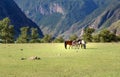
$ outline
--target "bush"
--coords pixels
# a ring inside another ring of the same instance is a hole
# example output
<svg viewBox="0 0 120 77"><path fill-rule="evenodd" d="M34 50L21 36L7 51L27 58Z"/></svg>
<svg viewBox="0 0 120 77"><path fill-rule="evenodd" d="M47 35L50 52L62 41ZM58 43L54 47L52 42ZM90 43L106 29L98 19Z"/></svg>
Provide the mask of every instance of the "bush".
<svg viewBox="0 0 120 77"><path fill-rule="evenodd" d="M95 35L93 35L93 42L116 42L120 40L119 36L117 36L113 33L112 33L109 31L105 29L106 30L102 30L99 34Z"/></svg>
<svg viewBox="0 0 120 77"><path fill-rule="evenodd" d="M100 38L99 34L95 34L97 35L93 35L92 38L93 38L92 41L95 42L100 42Z"/></svg>
<svg viewBox="0 0 120 77"><path fill-rule="evenodd" d="M57 38L52 42L56 43L60 43L64 42L64 41L63 37L59 37Z"/></svg>
<svg viewBox="0 0 120 77"><path fill-rule="evenodd" d="M78 36L74 34L75 35L71 35L69 38L69 40L75 40L79 37Z"/></svg>
<svg viewBox="0 0 120 77"><path fill-rule="evenodd" d="M41 39L42 44L43 43L48 43L52 42L52 36L47 34Z"/></svg>

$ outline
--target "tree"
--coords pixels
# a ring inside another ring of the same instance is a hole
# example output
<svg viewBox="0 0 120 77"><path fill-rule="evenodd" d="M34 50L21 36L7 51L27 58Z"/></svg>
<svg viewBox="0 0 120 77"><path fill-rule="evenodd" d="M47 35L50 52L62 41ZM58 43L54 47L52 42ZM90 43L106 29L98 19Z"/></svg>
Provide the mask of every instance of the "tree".
<svg viewBox="0 0 120 77"><path fill-rule="evenodd" d="M115 41L113 42L118 41L118 37L113 33L112 34L109 30L105 29L106 30L102 30L99 35L100 35L100 41L103 42L108 42Z"/></svg>
<svg viewBox="0 0 120 77"><path fill-rule="evenodd" d="M71 35L69 39L70 40L75 40L79 37L78 36L74 34L75 35Z"/></svg>
<svg viewBox="0 0 120 77"><path fill-rule="evenodd" d="M1 33L3 32L1 32L3 28L3 23L4 22L0 21L0 42L2 42L2 41Z"/></svg>
<svg viewBox="0 0 120 77"><path fill-rule="evenodd" d="M29 41L29 34L28 36L29 27L23 27L20 29L21 33L18 38L17 41L17 43L28 43Z"/></svg>
<svg viewBox="0 0 120 77"><path fill-rule="evenodd" d="M106 29L105 29L101 31L100 34L100 41L103 42L110 42L111 40L110 33L111 32Z"/></svg>
<svg viewBox="0 0 120 77"><path fill-rule="evenodd" d="M39 36L37 28L31 28L31 38L30 42L34 43L39 42Z"/></svg>
<svg viewBox="0 0 120 77"><path fill-rule="evenodd" d="M105 29L101 31L100 32L100 33L96 35L93 35L93 42L115 42L119 41L119 37L115 35L115 34L110 32L109 30Z"/></svg>
<svg viewBox="0 0 120 77"><path fill-rule="evenodd" d="M100 35L98 34L94 35L91 37L93 38L92 41L95 42L100 42Z"/></svg>
<svg viewBox="0 0 120 77"><path fill-rule="evenodd" d="M83 39L89 42L92 42L92 33L96 30L93 28L87 28L84 30Z"/></svg>
<svg viewBox="0 0 120 77"><path fill-rule="evenodd" d="M119 35L117 36L116 36L118 41L120 41L120 35Z"/></svg>
<svg viewBox="0 0 120 77"><path fill-rule="evenodd" d="M100 41L103 42L109 42L109 36L110 32L109 31L105 29L106 30L102 30L100 33Z"/></svg>
<svg viewBox="0 0 120 77"><path fill-rule="evenodd" d="M109 34L110 42L112 42L110 41L117 42L118 41L118 37L113 33L111 33Z"/></svg>
<svg viewBox="0 0 120 77"><path fill-rule="evenodd" d="M61 43L65 41L64 40L63 37L60 37L56 38L53 42L57 43Z"/></svg>
<svg viewBox="0 0 120 77"><path fill-rule="evenodd" d="M46 43L50 43L52 40L52 36L47 34L41 39L41 42Z"/></svg>
<svg viewBox="0 0 120 77"><path fill-rule="evenodd" d="M5 18L1 21L0 22L0 36L1 38L3 43L13 43L14 41L14 26L12 25L10 25L10 19L9 18Z"/></svg>

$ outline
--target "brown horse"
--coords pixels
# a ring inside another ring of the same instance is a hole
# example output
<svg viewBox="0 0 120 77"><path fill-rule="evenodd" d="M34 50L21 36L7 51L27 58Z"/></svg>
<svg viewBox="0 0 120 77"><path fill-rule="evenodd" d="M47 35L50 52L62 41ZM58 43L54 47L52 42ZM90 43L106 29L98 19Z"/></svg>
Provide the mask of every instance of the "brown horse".
<svg viewBox="0 0 120 77"><path fill-rule="evenodd" d="M65 49L67 49L67 45L69 45L69 49L73 47L74 46L76 46L76 41L75 40L73 41L68 40L70 41L65 41L64 43Z"/></svg>
<svg viewBox="0 0 120 77"><path fill-rule="evenodd" d="M65 41L64 43L65 49L67 49L67 45L72 46L72 41Z"/></svg>

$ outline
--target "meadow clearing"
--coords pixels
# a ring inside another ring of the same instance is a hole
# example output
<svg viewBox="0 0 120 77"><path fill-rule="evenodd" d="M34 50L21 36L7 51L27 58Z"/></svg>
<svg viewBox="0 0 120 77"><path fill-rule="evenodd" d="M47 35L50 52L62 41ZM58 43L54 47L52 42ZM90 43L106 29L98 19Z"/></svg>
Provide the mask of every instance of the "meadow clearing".
<svg viewBox="0 0 120 77"><path fill-rule="evenodd" d="M63 43L45 43L43 44L0 44L0 77L120 77L120 43L88 43L87 45L87 49L68 49L66 50ZM32 56L37 56L41 58L40 60L21 60L21 58L28 58Z"/></svg>

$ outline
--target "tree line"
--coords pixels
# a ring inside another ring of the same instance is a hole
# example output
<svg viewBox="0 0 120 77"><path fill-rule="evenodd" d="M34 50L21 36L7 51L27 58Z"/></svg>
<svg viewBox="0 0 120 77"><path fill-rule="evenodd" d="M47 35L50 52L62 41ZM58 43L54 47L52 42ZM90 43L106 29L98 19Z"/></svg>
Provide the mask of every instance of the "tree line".
<svg viewBox="0 0 120 77"><path fill-rule="evenodd" d="M116 33L111 32L108 30L106 29L101 30L101 31L97 33L95 32L95 29L94 28L87 28L84 30L83 39L85 39L87 42L117 42L120 41L120 35L116 35ZM95 33L94 33L95 32ZM96 33L96 34L95 33Z"/></svg>
<svg viewBox="0 0 120 77"><path fill-rule="evenodd" d="M9 18L4 18L4 19L0 21L0 42L3 43L49 43L53 42L56 43L60 43L64 42L64 40L62 36L61 37L53 38L52 35L49 35L47 34L43 36L45 37L41 38L40 39L37 28L30 28L26 26L27 27L21 27L19 36L16 39L15 37L15 33L14 26L9 24L11 24L11 23ZM114 33L113 33L106 29L101 31L97 34L94 34L95 30L94 28L86 28L85 30L84 28L84 33L82 37L82 39L83 39L88 42L115 42L120 41L120 36L118 36ZM69 40L74 40L78 39L78 36L74 34L75 35L71 35L69 38Z"/></svg>

